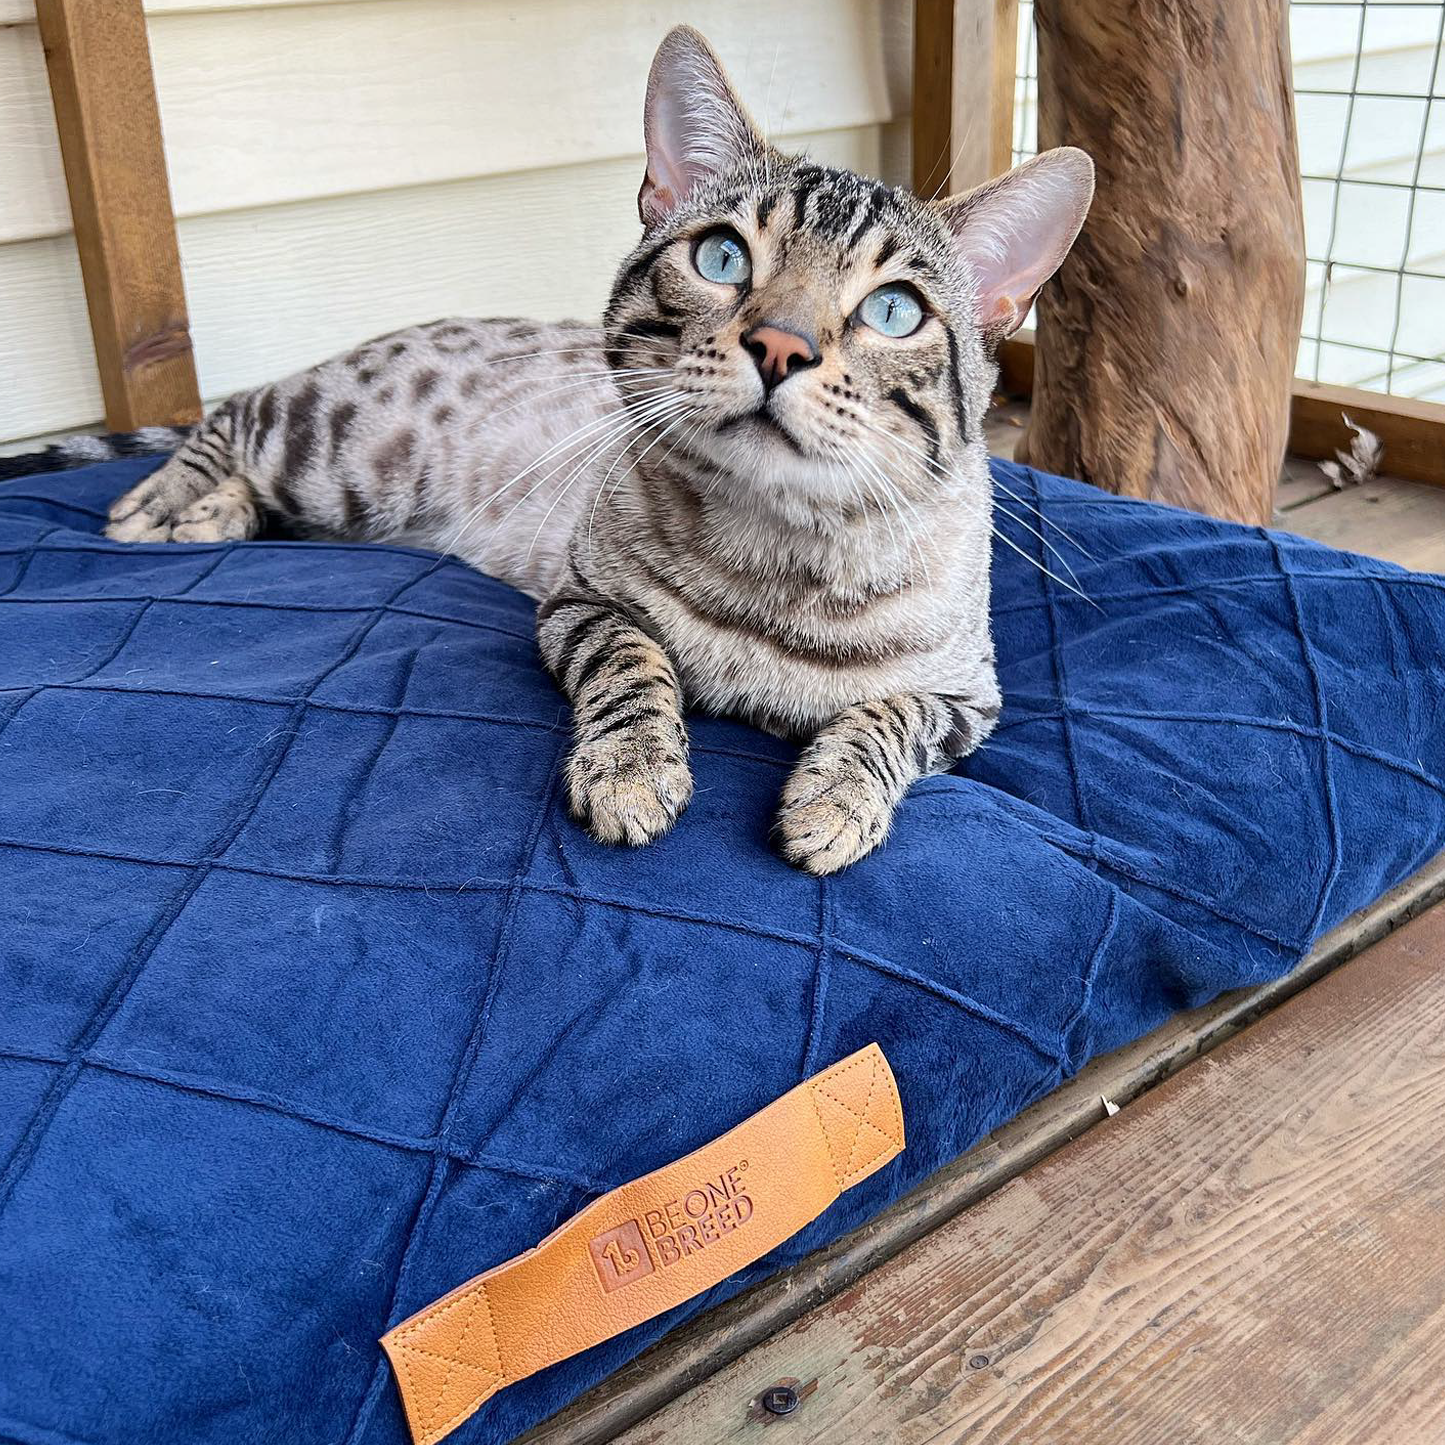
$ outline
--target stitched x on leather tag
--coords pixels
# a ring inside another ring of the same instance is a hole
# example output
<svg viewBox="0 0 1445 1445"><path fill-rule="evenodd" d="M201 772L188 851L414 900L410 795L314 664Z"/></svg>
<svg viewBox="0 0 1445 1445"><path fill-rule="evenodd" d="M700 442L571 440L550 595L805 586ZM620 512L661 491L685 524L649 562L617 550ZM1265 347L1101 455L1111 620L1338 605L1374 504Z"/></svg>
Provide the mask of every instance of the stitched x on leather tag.
<svg viewBox="0 0 1445 1445"><path fill-rule="evenodd" d="M890 1161L905 1145L897 1083L879 1046L872 1044L808 1080L701 1149L600 1197L530 1250L470 1280L390 1331L381 1340L392 1364L415 1445L432 1445L454 1430L499 1389L645 1321L710 1288L771 1250L821 1213L839 1194Z"/></svg>

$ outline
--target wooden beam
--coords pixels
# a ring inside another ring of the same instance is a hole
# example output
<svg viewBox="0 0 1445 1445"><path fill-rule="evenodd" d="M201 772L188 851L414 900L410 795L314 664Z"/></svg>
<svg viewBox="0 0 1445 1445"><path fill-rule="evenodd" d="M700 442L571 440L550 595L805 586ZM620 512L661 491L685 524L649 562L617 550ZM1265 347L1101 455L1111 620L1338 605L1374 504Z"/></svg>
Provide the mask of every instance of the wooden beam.
<svg viewBox="0 0 1445 1445"><path fill-rule="evenodd" d="M1445 404L1423 401L1297 379L1293 383L1287 449L1293 455L1317 460L1333 457L1337 450L1347 450L1353 437L1343 420L1344 413L1378 435L1384 445L1383 473L1406 480L1445 486ZM1035 352L1032 332L1025 330L999 348L999 390L1012 397L1030 397L1033 390Z"/></svg>
<svg viewBox="0 0 1445 1445"><path fill-rule="evenodd" d="M911 114L912 155L912 188L920 197L932 194L942 183L952 164L952 121L954 0L914 0L912 109Z"/></svg>
<svg viewBox="0 0 1445 1445"><path fill-rule="evenodd" d="M201 413L161 131L141 0L37 0L37 18L45 52L108 427L115 430L196 421Z"/></svg>
<svg viewBox="0 0 1445 1445"><path fill-rule="evenodd" d="M912 109L913 190L927 198L966 191L1010 167L1016 56L1017 0L914 0L914 69Z"/></svg>
<svg viewBox="0 0 1445 1445"><path fill-rule="evenodd" d="M1018 0L993 0L993 17L991 41L989 176L995 176L1009 169L1012 163L1018 40Z"/></svg>
<svg viewBox="0 0 1445 1445"><path fill-rule="evenodd" d="M688 1323L548 1421L519 1439L516 1445L602 1445L823 1302L852 1286L863 1276L1106 1117L1100 1096L1122 1105L1149 1090L1278 1005L1445 898L1445 857L1443 853L1416 875L1328 933L1290 974L1254 989L1238 990L1175 1018L1138 1042L1091 1062L1081 1073L940 1171L879 1216L792 1267ZM738 1420L747 1406L739 1400Z"/></svg>

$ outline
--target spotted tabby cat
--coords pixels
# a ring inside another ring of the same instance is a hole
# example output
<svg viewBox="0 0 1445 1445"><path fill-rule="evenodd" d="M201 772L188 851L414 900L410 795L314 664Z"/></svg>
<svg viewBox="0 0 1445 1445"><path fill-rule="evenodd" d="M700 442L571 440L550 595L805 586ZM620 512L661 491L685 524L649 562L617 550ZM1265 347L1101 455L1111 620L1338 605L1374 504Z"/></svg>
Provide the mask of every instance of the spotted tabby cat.
<svg viewBox="0 0 1445 1445"><path fill-rule="evenodd" d="M703 37L684 26L666 36L652 66L645 104L646 171L638 199L644 235L620 268L602 326L452 319L403 331L223 404L165 466L114 504L107 535L135 542L250 538L269 512L308 535L402 542L449 552L537 597L539 650L575 710L566 785L572 813L598 840L641 845L665 832L692 796L684 707L735 715L808 743L783 790L775 833L783 856L818 875L837 871L877 846L910 782L970 753L992 730L1000 706L988 617L991 495L981 423L996 370L991 356L1071 246L1092 195L1092 163L1078 150L1052 150L971 194L935 205L870 180L779 153L760 137Z"/></svg>

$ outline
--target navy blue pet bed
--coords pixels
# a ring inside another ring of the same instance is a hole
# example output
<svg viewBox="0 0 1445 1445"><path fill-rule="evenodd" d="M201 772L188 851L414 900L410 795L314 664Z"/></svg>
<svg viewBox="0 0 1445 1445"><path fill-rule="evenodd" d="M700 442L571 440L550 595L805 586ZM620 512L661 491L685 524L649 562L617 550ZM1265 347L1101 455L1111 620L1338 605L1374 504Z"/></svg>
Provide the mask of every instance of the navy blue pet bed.
<svg viewBox="0 0 1445 1445"><path fill-rule="evenodd" d="M814 1071L877 1039L894 1067L907 1119L908 1149L770 1257L672 1314L501 1392L456 1433L459 1445L495 1445L555 1410L680 1321L855 1226L1100 1053L1225 990L1281 974L1327 929L1445 847L1445 582L1285 536L1128 501L1001 463L1006 509L996 563L996 627L1007 705L998 734L963 770L914 789L884 850L824 885L769 854L767 824L793 750L740 725L695 721L696 801L668 839L640 852L600 848L567 820L556 791L568 711L537 662L527 601L458 564L400 548L288 543L125 547L99 536L105 504L156 464L135 459L0 486L0 1437L30 1445L403 1444L405 1428L377 1336L468 1277L529 1247L598 1194L707 1142ZM1029 528L1035 506L1090 602L1051 581L1018 552L1063 569Z"/></svg>

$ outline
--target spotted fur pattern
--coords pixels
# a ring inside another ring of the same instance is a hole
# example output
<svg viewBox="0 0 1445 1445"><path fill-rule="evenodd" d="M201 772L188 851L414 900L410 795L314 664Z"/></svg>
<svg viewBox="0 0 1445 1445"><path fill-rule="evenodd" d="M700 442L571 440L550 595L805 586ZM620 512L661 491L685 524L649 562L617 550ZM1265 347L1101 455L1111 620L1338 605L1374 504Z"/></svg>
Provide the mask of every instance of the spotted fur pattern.
<svg viewBox="0 0 1445 1445"><path fill-rule="evenodd" d="M1000 705L988 619L991 495L981 423L995 373L976 280L958 253L958 214L860 176L782 155L758 138L701 37L675 30L660 51L648 97L649 170L640 202L645 234L620 268L602 326L452 319L400 332L223 404L166 465L115 504L108 535L130 541L207 541L251 537L269 513L304 534L405 542L449 552L537 597L541 656L573 704L575 737L565 776L572 814L601 841L640 845L662 834L692 796L685 708L734 715L807 744L782 796L775 837L785 858L818 874L837 871L879 844L909 783L966 755L992 730ZM859 302L889 281L916 287L927 316L913 336L885 337L858 320ZM758 325L781 326L811 342L815 360L768 390L745 339ZM753 269L745 285L704 280L696 265L696 241L723 224L746 245Z"/></svg>

